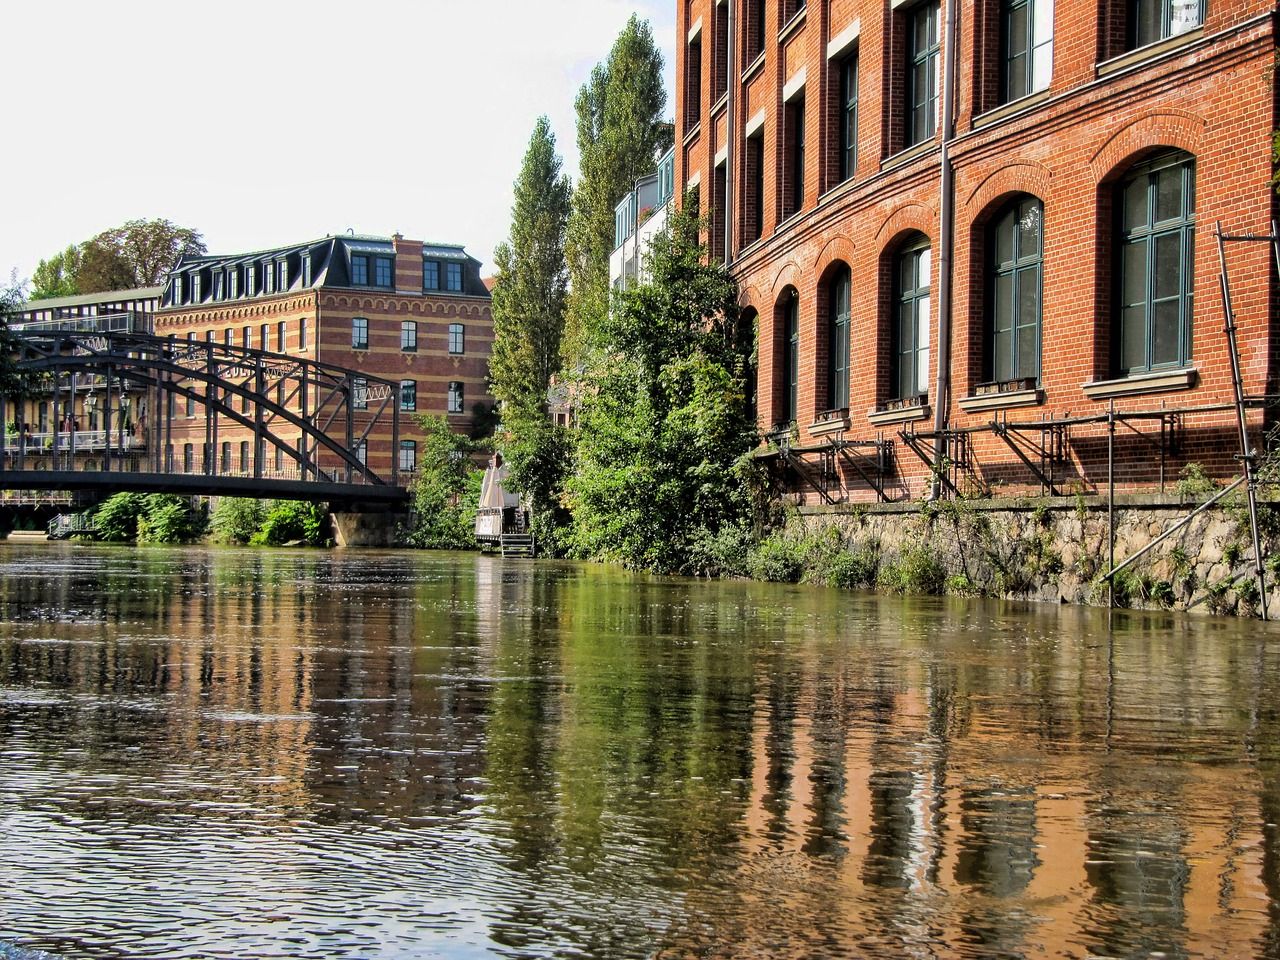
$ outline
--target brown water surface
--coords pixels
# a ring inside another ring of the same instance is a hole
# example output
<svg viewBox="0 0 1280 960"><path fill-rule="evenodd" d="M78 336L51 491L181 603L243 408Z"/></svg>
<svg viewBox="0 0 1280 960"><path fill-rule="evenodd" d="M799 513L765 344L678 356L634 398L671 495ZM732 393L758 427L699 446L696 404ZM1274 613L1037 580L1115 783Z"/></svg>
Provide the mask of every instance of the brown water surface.
<svg viewBox="0 0 1280 960"><path fill-rule="evenodd" d="M886 598L801 587L658 580L601 568L444 554L129 549L0 545L0 940L84 958L689 957L1280 957L1280 633L1257 623L964 601Z"/></svg>

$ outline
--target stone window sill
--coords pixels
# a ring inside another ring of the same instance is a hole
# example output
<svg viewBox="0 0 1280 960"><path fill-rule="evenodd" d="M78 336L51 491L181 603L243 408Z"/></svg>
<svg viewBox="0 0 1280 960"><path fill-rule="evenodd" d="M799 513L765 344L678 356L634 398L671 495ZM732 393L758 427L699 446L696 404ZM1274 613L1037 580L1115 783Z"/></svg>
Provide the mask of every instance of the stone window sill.
<svg viewBox="0 0 1280 960"><path fill-rule="evenodd" d="M1136 374L1126 377L1102 381L1094 381L1084 384L1082 388L1088 399L1099 400L1155 393L1186 390L1195 387L1198 377L1198 371L1193 367Z"/></svg>
<svg viewBox="0 0 1280 960"><path fill-rule="evenodd" d="M869 411L867 415L868 420L875 426L883 426L925 420L931 415L931 409L928 404L914 406L908 406L895 409L885 409Z"/></svg>
<svg viewBox="0 0 1280 960"><path fill-rule="evenodd" d="M1120 55L1097 65L1096 70L1097 77L1105 77L1125 70L1130 67L1156 59L1167 53L1174 51L1204 38L1204 29L1201 25L1184 33L1158 41Z"/></svg>
<svg viewBox="0 0 1280 960"><path fill-rule="evenodd" d="M979 129L1034 109L1050 97L1050 90L1046 88L997 107L985 112L974 119L972 125L974 129Z"/></svg>
<svg viewBox="0 0 1280 960"><path fill-rule="evenodd" d="M700 130L701 124L699 119L687 132L683 141L683 146L688 147L691 143L695 142L700 134Z"/></svg>
<svg viewBox="0 0 1280 960"><path fill-rule="evenodd" d="M824 436L836 433L842 433L850 428L851 422L846 411L831 411L829 416L821 418L808 427L808 433L813 436Z"/></svg>
<svg viewBox="0 0 1280 960"><path fill-rule="evenodd" d="M959 399L958 404L965 413L974 413L1042 404L1044 400L1044 392L1036 388L999 393L981 394Z"/></svg>
<svg viewBox="0 0 1280 960"><path fill-rule="evenodd" d="M759 70L763 67L765 60L765 51L761 50L741 74L741 81L744 85L748 83Z"/></svg>
<svg viewBox="0 0 1280 960"><path fill-rule="evenodd" d="M881 162L880 169L884 172L905 165L939 148L938 140L936 134L932 138L892 155Z"/></svg>
<svg viewBox="0 0 1280 960"><path fill-rule="evenodd" d="M778 43L783 43L805 23L807 18L807 4L794 13L791 18L781 29L778 38Z"/></svg>

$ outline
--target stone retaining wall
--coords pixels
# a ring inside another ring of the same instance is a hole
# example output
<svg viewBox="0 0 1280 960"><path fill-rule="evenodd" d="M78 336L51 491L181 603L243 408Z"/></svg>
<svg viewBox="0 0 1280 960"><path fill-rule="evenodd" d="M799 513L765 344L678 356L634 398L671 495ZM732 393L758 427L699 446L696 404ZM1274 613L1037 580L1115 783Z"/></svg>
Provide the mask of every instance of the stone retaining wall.
<svg viewBox="0 0 1280 960"><path fill-rule="evenodd" d="M800 508L800 521L809 533L835 525L851 547L878 554L881 570L909 561L941 563L949 591L1055 602L1106 605L1109 593L1100 578L1108 569L1109 518L1105 499L1086 497L1023 500L954 501L935 504L846 505ZM1159 607L1250 615L1258 613L1248 516L1243 494L1238 492L1196 518L1116 578L1116 604L1122 606ZM1115 558L1117 565L1184 518L1207 497L1127 496L1117 498L1115 514ZM1270 558L1280 540L1280 501L1261 503L1265 558ZM1267 579L1269 613L1280 618L1280 582L1269 563Z"/></svg>

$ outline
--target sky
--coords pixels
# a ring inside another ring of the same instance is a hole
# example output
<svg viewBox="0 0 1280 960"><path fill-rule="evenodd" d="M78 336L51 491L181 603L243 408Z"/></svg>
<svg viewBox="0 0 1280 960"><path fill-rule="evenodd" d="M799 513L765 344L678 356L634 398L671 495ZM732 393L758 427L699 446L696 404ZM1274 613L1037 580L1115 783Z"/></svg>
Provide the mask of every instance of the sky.
<svg viewBox="0 0 1280 960"><path fill-rule="evenodd" d="M446 0L251 0L221 0L212 4L140 0L23 0L2 5L0 31L8 38L0 65L0 90L6 91L6 148L0 158L0 278L29 278L39 260L132 218L164 218L201 231L211 253L235 253L347 232L461 243L491 271L494 248L508 233L512 186L536 118L549 115L568 174L577 175L573 104L577 91L633 12L650 21L666 62L668 92L672 87L675 4L670 0L495 0L457 3Z"/></svg>

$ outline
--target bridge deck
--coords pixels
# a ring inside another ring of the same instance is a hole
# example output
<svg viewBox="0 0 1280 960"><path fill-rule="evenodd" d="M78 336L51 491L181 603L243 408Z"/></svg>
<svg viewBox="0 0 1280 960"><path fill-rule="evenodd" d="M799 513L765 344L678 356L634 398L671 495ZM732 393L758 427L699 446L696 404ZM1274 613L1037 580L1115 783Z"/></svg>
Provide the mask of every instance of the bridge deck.
<svg viewBox="0 0 1280 960"><path fill-rule="evenodd" d="M385 484L350 484L322 480L278 479L230 476L123 471L0 470L0 489L90 491L110 494L119 492L170 493L182 495L231 496L337 503L358 508L363 505L384 507L407 506L410 498L408 491L399 487Z"/></svg>

